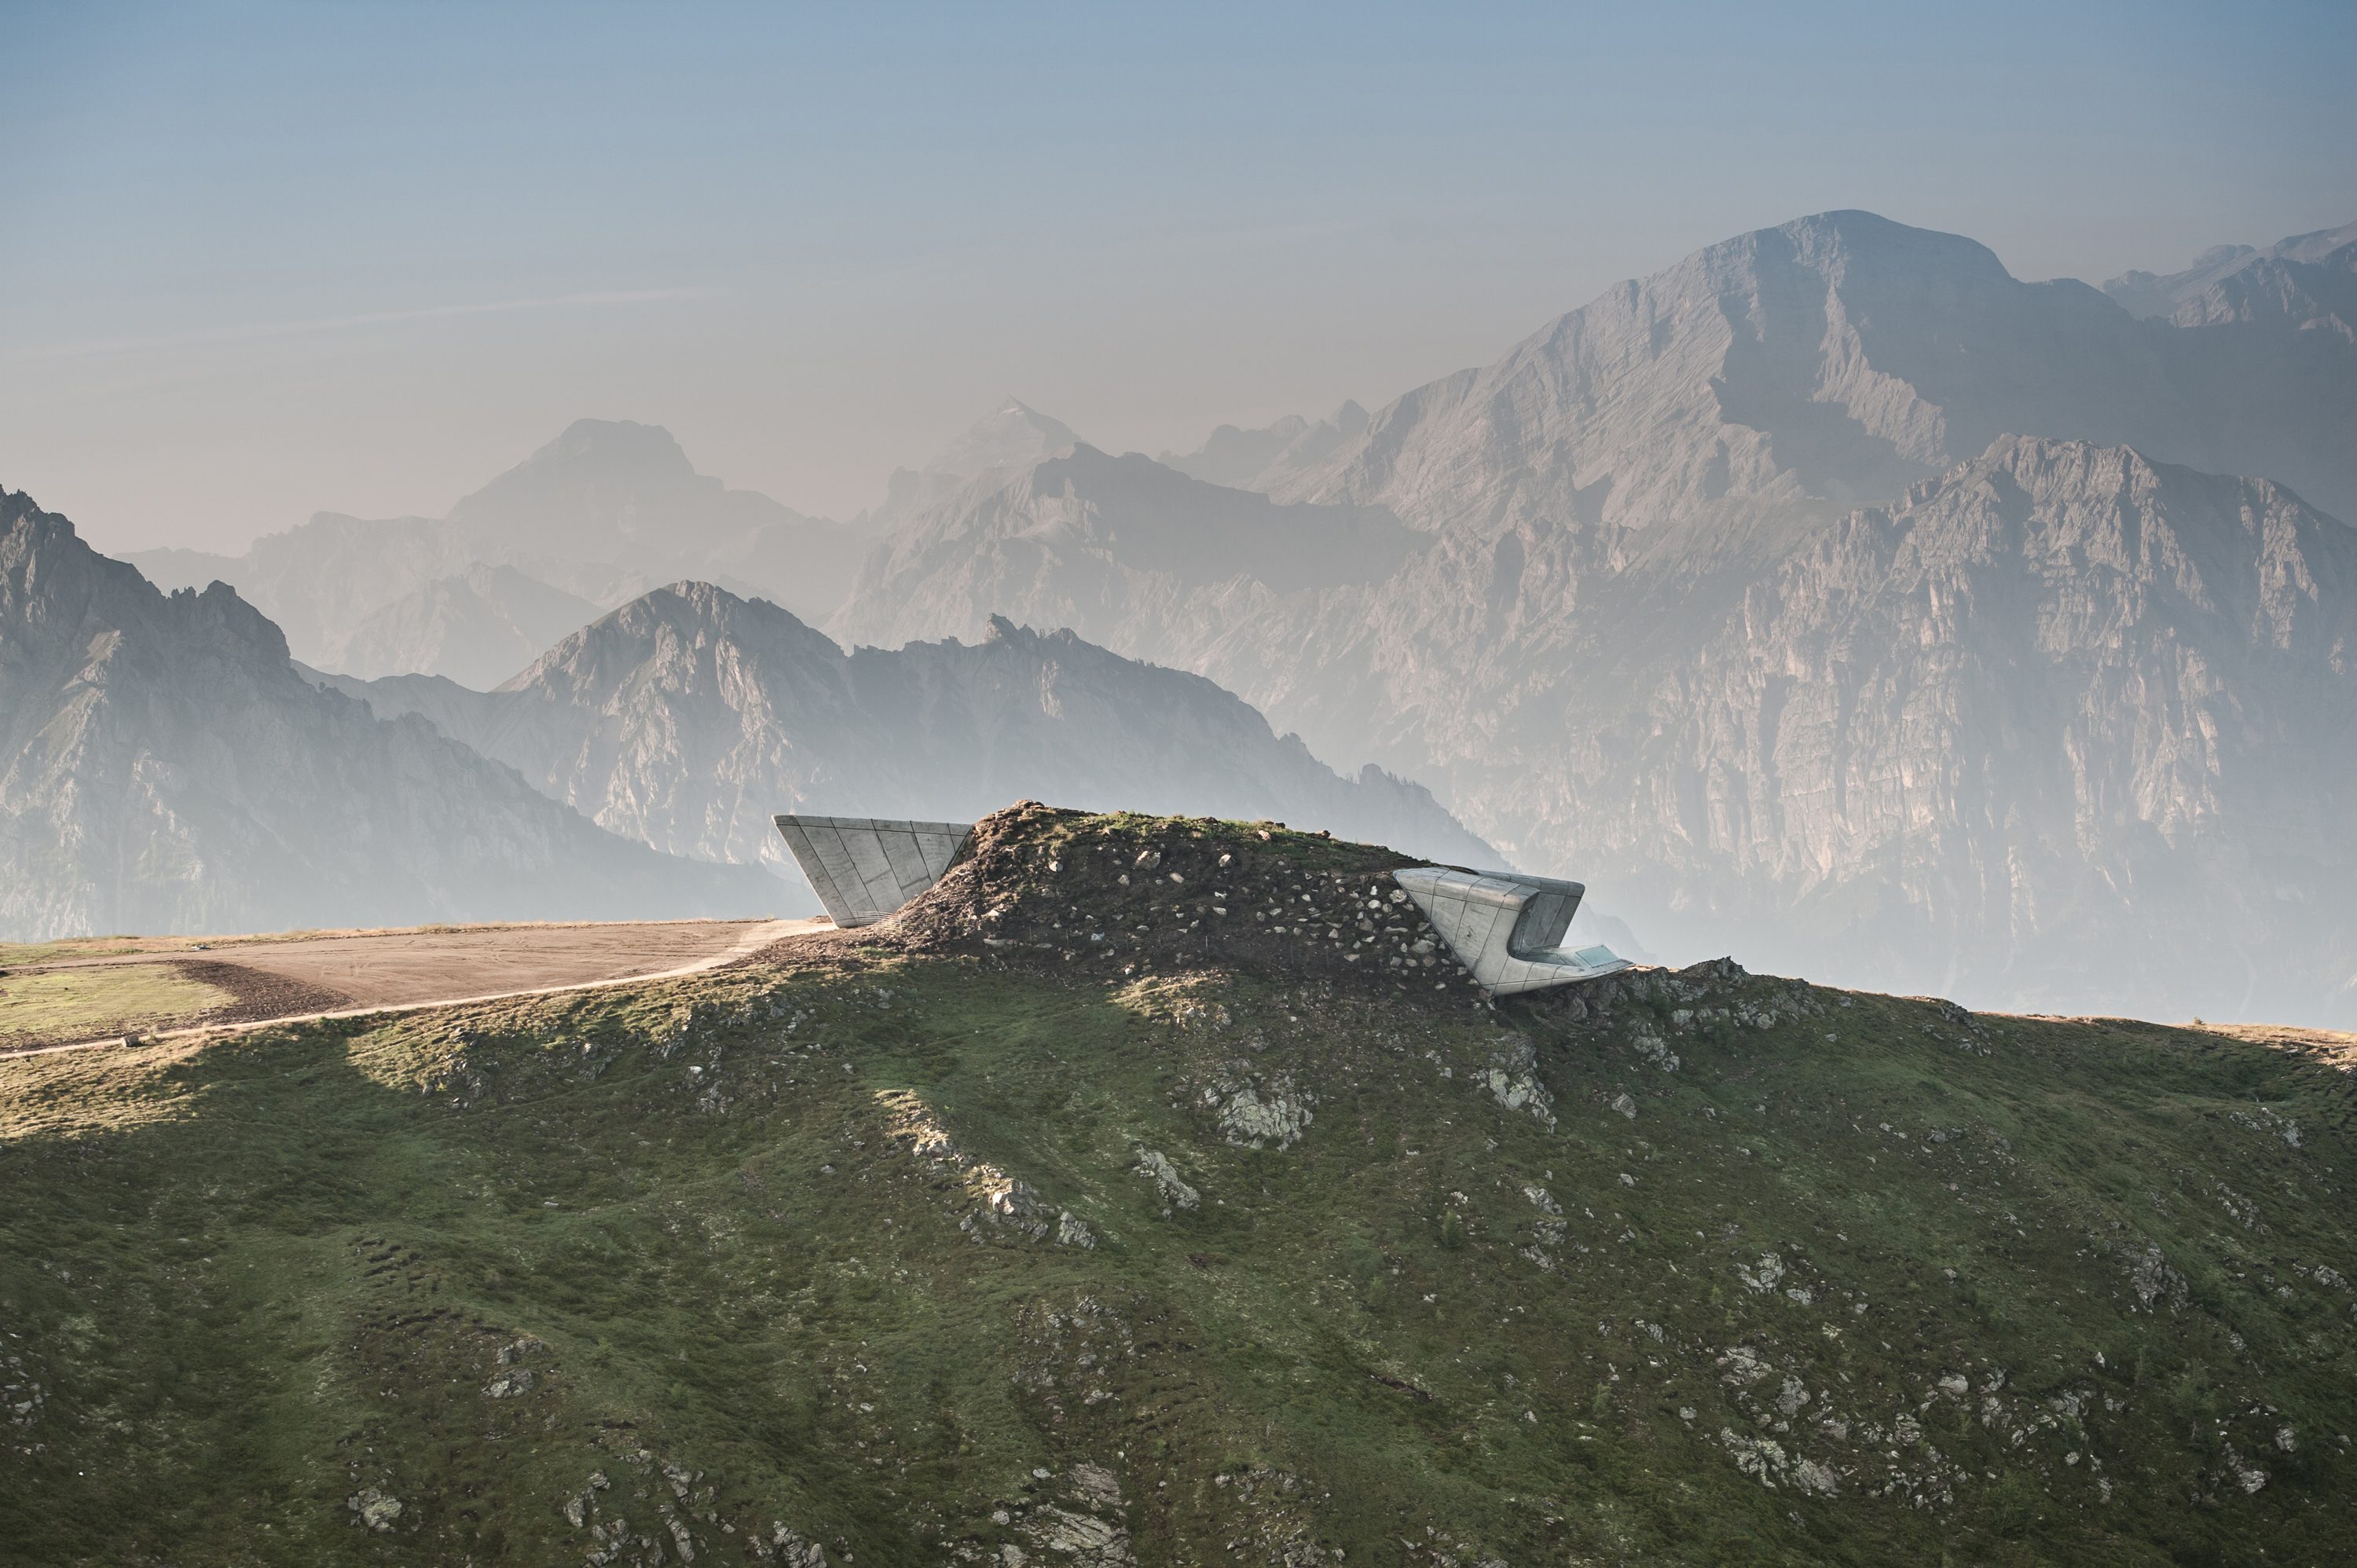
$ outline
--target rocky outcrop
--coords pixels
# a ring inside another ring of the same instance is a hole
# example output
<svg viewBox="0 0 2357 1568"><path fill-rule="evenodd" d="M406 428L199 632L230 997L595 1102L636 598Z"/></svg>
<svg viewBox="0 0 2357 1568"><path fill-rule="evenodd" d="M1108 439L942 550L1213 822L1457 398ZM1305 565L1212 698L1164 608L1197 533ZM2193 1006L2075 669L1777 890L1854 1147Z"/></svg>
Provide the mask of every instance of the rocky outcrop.
<svg viewBox="0 0 2357 1568"><path fill-rule="evenodd" d="M87 932L228 931L456 919L759 913L778 904L777 890L739 868L690 865L611 836L418 720L381 721L364 706L297 675L278 628L224 585L165 596L132 568L90 551L64 518L42 512L24 495L0 493L0 932L28 940Z"/></svg>

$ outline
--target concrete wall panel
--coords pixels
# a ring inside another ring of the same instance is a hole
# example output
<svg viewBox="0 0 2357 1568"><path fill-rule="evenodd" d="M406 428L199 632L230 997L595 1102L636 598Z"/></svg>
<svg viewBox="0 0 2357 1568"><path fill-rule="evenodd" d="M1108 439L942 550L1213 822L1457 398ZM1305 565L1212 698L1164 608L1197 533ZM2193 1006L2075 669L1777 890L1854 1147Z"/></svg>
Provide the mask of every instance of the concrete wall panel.
<svg viewBox="0 0 2357 1568"><path fill-rule="evenodd" d="M878 923L934 885L950 869L971 832L971 824L780 814L774 822L826 910L838 926L849 929Z"/></svg>

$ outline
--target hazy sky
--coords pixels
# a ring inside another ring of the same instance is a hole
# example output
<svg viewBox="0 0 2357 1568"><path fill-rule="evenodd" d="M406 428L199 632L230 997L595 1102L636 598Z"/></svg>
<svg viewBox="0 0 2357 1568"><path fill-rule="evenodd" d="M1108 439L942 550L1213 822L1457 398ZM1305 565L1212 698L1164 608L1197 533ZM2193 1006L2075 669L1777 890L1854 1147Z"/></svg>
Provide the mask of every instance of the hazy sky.
<svg viewBox="0 0 2357 1568"><path fill-rule="evenodd" d="M2022 277L2173 268L2216 242L2261 242L2357 219L2357 5L1502 6L896 6L44 5L0 0L8 105L0 144L0 481L73 517L102 549L174 542L228 549L320 510L433 514L583 414L666 424L704 469L807 510L845 515L879 497L888 467L926 456L1011 392L1114 450L1194 445L1211 425L1390 396L1497 351L1555 315L1714 240L1815 210L1851 206L1980 238Z"/></svg>

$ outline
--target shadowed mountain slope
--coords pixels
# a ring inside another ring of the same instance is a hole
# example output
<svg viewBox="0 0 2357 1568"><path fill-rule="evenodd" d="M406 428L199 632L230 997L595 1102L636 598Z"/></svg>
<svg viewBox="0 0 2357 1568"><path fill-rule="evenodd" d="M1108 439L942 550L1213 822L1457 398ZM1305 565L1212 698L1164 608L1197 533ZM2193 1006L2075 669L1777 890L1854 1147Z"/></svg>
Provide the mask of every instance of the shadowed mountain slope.
<svg viewBox="0 0 2357 1568"><path fill-rule="evenodd" d="M417 720L380 722L365 705L319 689L296 673L279 629L225 586L163 595L132 567L90 551L64 518L42 512L24 495L0 493L0 931L19 939L118 931L227 931L492 918L571 918L761 913L780 904L776 887L739 868L683 863L612 836Z"/></svg>

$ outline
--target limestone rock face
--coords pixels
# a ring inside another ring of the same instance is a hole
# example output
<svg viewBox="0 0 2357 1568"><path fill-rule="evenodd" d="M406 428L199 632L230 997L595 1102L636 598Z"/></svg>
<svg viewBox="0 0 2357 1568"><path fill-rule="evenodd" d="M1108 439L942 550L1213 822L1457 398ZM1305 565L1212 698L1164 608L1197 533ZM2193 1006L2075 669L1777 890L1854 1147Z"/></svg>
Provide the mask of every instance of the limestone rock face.
<svg viewBox="0 0 2357 1568"><path fill-rule="evenodd" d="M1373 768L1341 778L1233 695L1200 677L1120 659L1065 630L1045 635L994 618L975 646L953 640L848 652L775 605L741 599L711 585L683 583L640 598L561 643L510 685L488 695L419 678L336 684L383 714L417 714L619 834L698 859L771 863L791 876L772 817L792 811L967 822L1024 797L1095 807L1278 820L1394 845L1454 864L1495 865L1496 854L1414 785Z"/></svg>
<svg viewBox="0 0 2357 1568"><path fill-rule="evenodd" d="M2277 486L2155 465L2131 449L2009 438L1891 507L1861 511L1816 530L1676 642L1609 661L1610 692L1570 692L1570 669L1555 677L1580 740L1555 758L1552 821L1523 810L1518 832L1586 848L1589 880L1620 890L1651 938L1664 918L1767 963L1854 973L1880 961L1922 988L2056 1008L2349 1017L2357 842L2340 803L2357 753L2357 693L2347 663L2357 631L2357 535ZM1454 795L1478 822L1496 822L1531 794L1527 782L1484 766L1467 736Z"/></svg>
<svg viewBox="0 0 2357 1568"><path fill-rule="evenodd" d="M23 940L90 932L230 931L475 918L762 913L776 893L737 868L685 865L615 838L417 720L389 722L298 675L278 628L225 585L164 595L129 566L90 551L64 518L42 512L23 495L0 493L0 932Z"/></svg>

